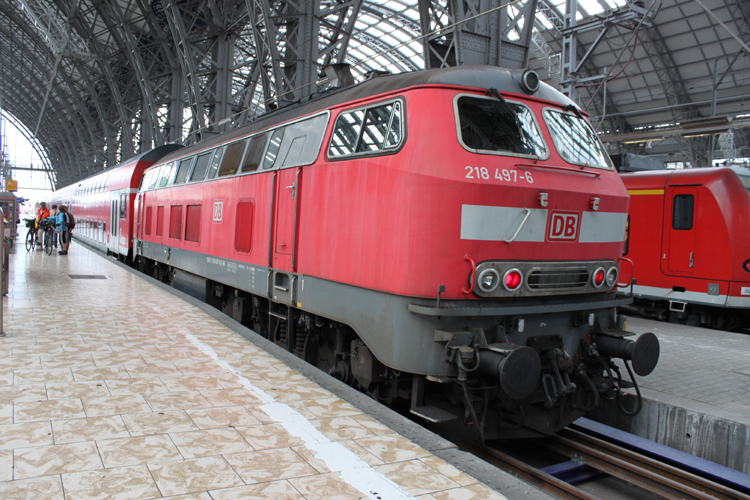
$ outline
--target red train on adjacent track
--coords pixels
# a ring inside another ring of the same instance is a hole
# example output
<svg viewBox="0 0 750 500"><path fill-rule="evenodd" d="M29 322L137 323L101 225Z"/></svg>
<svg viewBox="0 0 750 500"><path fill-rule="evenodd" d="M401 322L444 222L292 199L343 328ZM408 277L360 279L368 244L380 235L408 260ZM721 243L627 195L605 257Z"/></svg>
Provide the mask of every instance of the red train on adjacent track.
<svg viewBox="0 0 750 500"><path fill-rule="evenodd" d="M640 314L678 322L729 330L750 327L750 238L747 233L750 226L750 170L743 168L722 168L668 170L623 174L622 178L631 196L628 258L634 262L636 284L632 289L637 300L632 308Z"/></svg>
<svg viewBox="0 0 750 500"><path fill-rule="evenodd" d="M658 360L658 340L647 333L634 342L626 340L614 290L623 249L629 196L590 125L571 101L538 80L536 73L488 67L462 67L374 78L352 87L332 90L267 114L250 125L167 154L146 171L132 210L128 203L124 216L134 230L132 257L140 269L220 308L257 332L337 377L388 403L404 398L413 413L456 436L488 438L525 437L553 433L600 403L602 397L620 396L622 387L613 357L631 359L636 373L649 374Z"/></svg>

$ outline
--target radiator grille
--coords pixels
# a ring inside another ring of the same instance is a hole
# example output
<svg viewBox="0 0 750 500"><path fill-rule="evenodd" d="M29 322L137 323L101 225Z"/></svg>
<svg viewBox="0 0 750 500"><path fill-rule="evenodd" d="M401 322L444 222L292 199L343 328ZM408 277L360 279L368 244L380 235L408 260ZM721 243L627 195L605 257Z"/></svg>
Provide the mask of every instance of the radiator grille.
<svg viewBox="0 0 750 500"><path fill-rule="evenodd" d="M555 267L557 268L535 269L530 272L527 277L527 285L530 290L566 290L582 288L587 285L589 278L589 272L587 268L583 267Z"/></svg>

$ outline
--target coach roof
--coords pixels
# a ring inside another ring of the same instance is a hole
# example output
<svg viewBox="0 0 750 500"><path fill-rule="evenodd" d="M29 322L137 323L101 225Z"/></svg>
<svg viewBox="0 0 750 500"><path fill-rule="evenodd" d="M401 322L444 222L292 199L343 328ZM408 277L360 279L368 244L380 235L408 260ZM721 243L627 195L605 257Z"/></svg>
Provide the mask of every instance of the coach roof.
<svg viewBox="0 0 750 500"><path fill-rule="evenodd" d="M350 87L334 89L315 94L295 103L262 115L250 124L199 142L164 157L162 162L189 155L250 134L291 120L346 103L376 95L422 85L447 85L485 89L494 87L504 92L525 93L514 79L510 70L492 66L463 66L449 68L405 73L376 77ZM533 96L563 105L574 104L571 100L547 84L540 82L539 89Z"/></svg>

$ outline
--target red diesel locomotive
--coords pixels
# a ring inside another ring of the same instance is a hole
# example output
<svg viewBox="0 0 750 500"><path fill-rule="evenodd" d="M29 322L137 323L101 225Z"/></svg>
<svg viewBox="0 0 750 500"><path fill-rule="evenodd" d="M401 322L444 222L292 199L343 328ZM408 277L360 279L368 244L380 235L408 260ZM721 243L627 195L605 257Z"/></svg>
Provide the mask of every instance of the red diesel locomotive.
<svg viewBox="0 0 750 500"><path fill-rule="evenodd" d="M622 411L633 412L621 399L623 387L614 357L630 360L637 374L650 374L658 360L658 341L651 333L629 342L615 307L623 303L614 293L624 241L629 196L592 129L573 103L528 71L510 71L494 67L462 67L372 78L356 86L332 90L270 113L244 127L169 154L145 172L134 208L134 260L141 270L214 305L309 362L384 402L407 401L412 411L446 434L483 439L537 436L554 433L600 403L602 397L617 397Z"/></svg>
<svg viewBox="0 0 750 500"><path fill-rule="evenodd" d="M133 243L133 204L145 170L166 154L182 147L177 145L165 145L134 157L113 167L58 190L49 197L50 206L54 203L67 205L76 219L75 238L105 253L117 256L124 261L132 255Z"/></svg>
<svg viewBox="0 0 750 500"><path fill-rule="evenodd" d="M638 280L632 291L638 300L631 308L639 313L673 321L730 330L750 327L750 239L747 232L750 227L750 170L743 168L722 168L671 170L623 174L622 178L631 196L628 258L634 262L634 277Z"/></svg>

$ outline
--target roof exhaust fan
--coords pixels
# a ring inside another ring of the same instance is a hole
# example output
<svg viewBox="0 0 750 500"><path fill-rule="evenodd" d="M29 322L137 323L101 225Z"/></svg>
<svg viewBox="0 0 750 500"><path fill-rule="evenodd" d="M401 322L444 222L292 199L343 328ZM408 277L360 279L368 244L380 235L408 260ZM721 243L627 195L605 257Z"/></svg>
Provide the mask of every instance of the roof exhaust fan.
<svg viewBox="0 0 750 500"><path fill-rule="evenodd" d="M356 83L352 74L350 65L346 63L336 63L325 67L324 72L328 79L330 88L338 87L343 88L351 86Z"/></svg>

